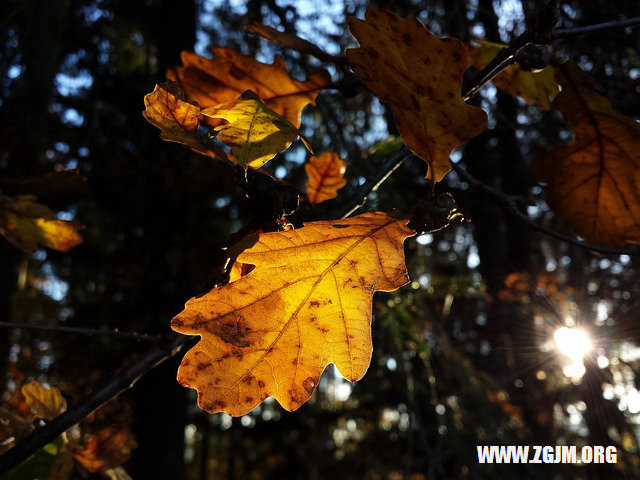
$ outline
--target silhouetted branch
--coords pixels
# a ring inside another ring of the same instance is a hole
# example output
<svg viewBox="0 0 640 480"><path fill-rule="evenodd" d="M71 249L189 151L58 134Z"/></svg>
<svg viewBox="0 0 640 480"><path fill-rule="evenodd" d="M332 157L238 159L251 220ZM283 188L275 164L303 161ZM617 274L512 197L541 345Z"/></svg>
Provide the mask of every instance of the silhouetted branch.
<svg viewBox="0 0 640 480"><path fill-rule="evenodd" d="M551 39L558 39L581 35L589 34L599 32L604 30L637 26L640 25L640 17L633 17L633 18L611 21L593 25L580 27L576 27L565 29L556 29L551 32Z"/></svg>
<svg viewBox="0 0 640 480"><path fill-rule="evenodd" d="M0 328L12 328L26 330L34 330L89 335L107 335L126 338L132 338L141 341L160 341L163 337L159 335L152 335L144 333L121 331L117 329L112 330L91 328L68 326L52 326L46 325L24 324L0 321Z"/></svg>
<svg viewBox="0 0 640 480"><path fill-rule="evenodd" d="M620 249L605 247L591 244L571 236L543 226L532 219L518 208L517 202L515 198L477 179L470 174L459 165L452 163L453 170L463 179L473 187L489 195L503 207L508 213L527 225L534 230L570 244L599 253L611 255L640 255L640 249L636 248Z"/></svg>

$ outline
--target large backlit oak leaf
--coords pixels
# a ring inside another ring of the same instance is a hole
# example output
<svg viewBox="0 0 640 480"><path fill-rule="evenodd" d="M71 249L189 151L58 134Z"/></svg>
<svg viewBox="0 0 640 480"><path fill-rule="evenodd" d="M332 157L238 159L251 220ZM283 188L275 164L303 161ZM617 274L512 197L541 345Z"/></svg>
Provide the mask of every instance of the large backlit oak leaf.
<svg viewBox="0 0 640 480"><path fill-rule="evenodd" d="M0 195L0 234L17 247L28 253L34 253L38 248L39 244L60 251L67 251L82 243L82 238L78 231L82 226L74 222L57 219L55 213L46 206L36 202L36 197L29 195L21 195L13 197Z"/></svg>
<svg viewBox="0 0 640 480"><path fill-rule="evenodd" d="M575 139L570 145L554 150L539 160L535 166L538 176L548 182L548 198L551 205L568 219L575 232L590 242L604 246L619 247L626 243L640 243L640 125L633 120L614 111L609 101L595 92L590 86L590 78L575 65L567 64L558 69L557 78L563 89L553 102L553 107L561 111L565 119L574 129Z"/></svg>
<svg viewBox="0 0 640 480"><path fill-rule="evenodd" d="M346 183L344 175L346 169L345 162L334 152L326 152L318 157L312 156L304 167L308 177L306 184L307 198L310 204L319 203L336 197L338 189L342 188Z"/></svg>
<svg viewBox="0 0 640 480"><path fill-rule="evenodd" d="M234 100L246 90L254 91L270 108L288 120L298 128L300 125L300 116L303 109L308 103L314 103L319 91L332 86L328 73L324 71L311 74L305 81L298 81L289 76L284 60L277 55L272 64L266 64L228 48L213 47L213 60L184 50L181 56L183 65L169 71L167 77L177 81L189 100L195 101L203 108L214 106Z"/></svg>
<svg viewBox="0 0 640 480"><path fill-rule="evenodd" d="M170 81L156 86L153 92L144 96L145 109L142 113L146 120L161 130L160 138L166 141L182 144L203 155L226 160L232 160L219 146L197 134L201 119L201 108L195 103L186 100L184 94L176 83Z"/></svg>
<svg viewBox="0 0 640 480"><path fill-rule="evenodd" d="M467 67L466 49L459 40L452 38L439 39L434 36L416 19L405 19L383 9L369 9L366 14L366 21L351 17L347 18L350 29L360 44L360 48L347 50L347 57L352 68L370 90L391 108L398 129L405 144L429 165L428 180L439 182L450 169L449 155L453 149L482 132L487 124L487 116L481 109L465 104L461 97L461 89L463 74Z"/></svg>
<svg viewBox="0 0 640 480"><path fill-rule="evenodd" d="M230 147L237 162L245 167L259 168L278 153L288 148L294 140L300 136L298 129L286 119L272 110L252 91L246 91L238 98L232 101L202 110L202 114L208 118L225 120L225 123L216 127L217 139ZM306 147L310 149L308 143L301 137Z"/></svg>
<svg viewBox="0 0 640 480"><path fill-rule="evenodd" d="M184 310L172 320L172 328L179 333L202 336L201 341L186 354L178 371L178 382L198 391L198 406L210 412L224 411L234 416L246 414L271 395L287 410L294 411L310 398L326 365L332 362L349 381L356 381L364 375L369 365L372 351L370 323L373 291L392 291L407 283L403 245L404 240L415 233L406 226L408 220L373 211L344 220L313 222L299 229L258 235L256 244L237 257L237 262L255 265L255 269L232 283L214 289L205 295L189 300Z"/></svg>
<svg viewBox="0 0 640 480"><path fill-rule="evenodd" d="M549 66L539 71L526 71L518 64L514 64L507 67L491 80L494 85L510 95L522 97L528 104L537 105L543 110L550 110L549 98L553 98L558 94L559 88L554 76L554 68ZM506 45L482 40L476 40L479 46L468 46L469 62L479 70L485 67Z"/></svg>

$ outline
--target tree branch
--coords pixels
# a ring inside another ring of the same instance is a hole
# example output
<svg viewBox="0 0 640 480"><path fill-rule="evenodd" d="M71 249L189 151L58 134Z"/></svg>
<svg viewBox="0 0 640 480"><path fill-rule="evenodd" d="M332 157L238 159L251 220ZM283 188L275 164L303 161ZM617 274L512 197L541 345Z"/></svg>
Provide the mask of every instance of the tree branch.
<svg viewBox="0 0 640 480"><path fill-rule="evenodd" d="M470 80L469 85L463 87L462 97L465 102L475 95L483 87L506 68L516 62L516 56L522 48L532 43L530 40L531 36L527 31L521 35L510 45L500 50L492 60L474 76Z"/></svg>
<svg viewBox="0 0 640 480"><path fill-rule="evenodd" d="M619 28L632 27L640 25L640 16L626 19L610 21L602 23L587 26L564 29L556 29L551 32L551 40L560 39L575 36L589 34L611 29Z"/></svg>
<svg viewBox="0 0 640 480"><path fill-rule="evenodd" d="M459 165L452 163L452 168L456 173L473 187L491 196L498 203L503 207L505 211L527 225L534 230L573 245L602 254L613 255L640 255L640 249L636 248L620 249L605 247L591 244L549 228L543 226L536 222L518 208L515 198L477 179L470 174Z"/></svg>
<svg viewBox="0 0 640 480"><path fill-rule="evenodd" d="M5 473L28 458L37 451L122 392L132 387L137 380L161 363L176 354L184 345L190 345L198 341L198 337L188 337L180 335L174 337L163 345L156 345L134 363L116 374L79 402L74 404L64 413L45 425L36 429L28 436L19 442L12 448L0 456L0 474Z"/></svg>
<svg viewBox="0 0 640 480"><path fill-rule="evenodd" d="M92 328L65 326L54 326L30 324L24 324L0 321L0 328L12 328L26 330L35 330L55 332L80 334L85 335L108 335L126 338L132 338L141 341L159 341L164 338L159 335L152 335L144 333L121 331L117 329L109 330Z"/></svg>

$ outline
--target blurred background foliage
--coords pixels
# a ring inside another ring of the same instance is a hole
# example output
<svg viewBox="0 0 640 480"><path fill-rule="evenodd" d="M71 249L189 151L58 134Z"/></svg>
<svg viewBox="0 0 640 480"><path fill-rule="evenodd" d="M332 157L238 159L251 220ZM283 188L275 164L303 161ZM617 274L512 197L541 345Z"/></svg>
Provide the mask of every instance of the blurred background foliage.
<svg viewBox="0 0 640 480"><path fill-rule="evenodd" d="M104 426L127 430L138 444L124 468L132 478L209 479L314 478L373 479L500 478L633 478L640 476L638 449L640 402L640 322L640 277L636 260L628 256L600 256L532 232L451 172L440 189L452 192L465 216L471 220L406 242L411 283L395 294L377 294L374 300L374 358L363 381L352 386L329 366L313 399L293 414L268 401L243 418L206 414L195 407L194 394L174 381L179 358L172 359L139 381L133 388L83 422L72 434L81 440ZM53 327L76 326L167 335L169 322L188 298L210 289L233 234L249 221L252 209L234 182L232 167L158 139L158 131L142 119L142 99L188 49L206 56L210 45L229 46L267 62L280 53L296 77L327 67L337 83L345 72L247 35L241 27L258 21L304 37L335 55L356 44L345 25L346 14L363 17L365 8L377 5L420 20L436 35L507 43L539 20L541 2L530 0L410 1L294 0L3 0L0 4L0 178L12 178L76 167L87 180L81 191L46 199L61 217L86 224L84 245L66 254L43 249L29 256L0 240L0 321ZM5 327L0 330L1 403L14 407L20 386L32 378L59 387L71 405L103 380L137 359L154 339L109 334L95 335ZM532 158L570 140L571 133L557 113L542 112L489 86L474 101L489 112L490 128L451 156L484 182L532 201L527 212L545 225L564 231L567 225L544 204L544 189L527 174ZM367 92L326 90L303 115L303 131L317 152L336 149L347 162L348 189L362 183L376 166L368 159L395 130L388 110ZM636 119L640 114L640 37L637 30L620 29L554 42L554 51L575 60L596 79L596 89L610 99L617 110ZM618 445L617 465L477 465L476 444ZM637 0L557 0L556 11L561 28L591 24L639 14ZM424 188L425 163L416 160L404 164L367 202L365 209L407 209ZM268 163L266 169L303 189L305 151L298 146ZM562 354L557 329L578 326L589 333L593 347L583 356ZM76 469L73 478L89 475Z"/></svg>

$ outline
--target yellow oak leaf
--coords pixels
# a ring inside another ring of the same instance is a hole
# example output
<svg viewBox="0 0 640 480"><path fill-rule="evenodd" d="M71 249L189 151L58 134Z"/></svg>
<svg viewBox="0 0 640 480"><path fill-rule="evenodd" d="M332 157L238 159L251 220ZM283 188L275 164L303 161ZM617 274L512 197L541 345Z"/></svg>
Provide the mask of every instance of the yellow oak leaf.
<svg viewBox="0 0 640 480"><path fill-rule="evenodd" d="M289 76L284 60L277 55L272 64L266 64L228 48L213 47L213 59L209 59L184 50L181 55L183 65L169 71L167 75L169 79L177 81L189 100L196 101L203 109L232 101L246 90L254 91L266 103L268 107L299 128L301 112L307 104L314 103L319 91L333 86L326 70L309 75L305 81L298 81Z"/></svg>
<svg viewBox="0 0 640 480"><path fill-rule="evenodd" d="M573 143L555 150L538 160L534 167L539 177L548 183L548 200L553 208L568 219L574 231L588 241L602 246L619 247L626 243L640 243L640 146L640 125L632 119L614 111L610 102L592 89L590 79L576 64L567 64L557 68L557 79L563 89L553 102L553 108L560 110L566 121L573 126L575 137Z"/></svg>
<svg viewBox="0 0 640 480"><path fill-rule="evenodd" d="M153 92L144 96L145 109L142 113L146 120L161 130L160 138L167 141L186 145L196 152L208 156L228 160L232 160L224 150L209 140L198 135L198 129L201 119L201 108L195 103L186 101L183 93L176 83L169 81L164 84L156 85Z"/></svg>
<svg viewBox="0 0 640 480"><path fill-rule="evenodd" d="M184 310L171 321L172 330L188 335L200 335L202 340L185 355L178 371L178 382L198 391L198 406L212 413L223 411L235 416L245 414L271 395L287 410L294 411L310 398L326 365L332 361L347 380L356 381L364 375L370 362L372 350L371 331L372 298L374 291L392 291L407 283L403 244L404 240L415 233L405 225L409 222L380 212L371 212L343 220L312 222L299 229L258 235L253 246L238 256L237 262L255 265L255 270L231 283L214 289L202 296L189 300Z"/></svg>
<svg viewBox="0 0 640 480"><path fill-rule="evenodd" d="M346 169L345 162L334 152L326 152L318 157L312 156L309 160L305 167L308 178L306 184L307 196L309 203L313 204L337 197L337 190L344 186L346 182L344 175Z"/></svg>
<svg viewBox="0 0 640 480"><path fill-rule="evenodd" d="M67 251L82 243L82 238L78 231L82 226L74 222L57 219L55 213L46 206L36 202L36 197L29 195L21 195L13 197L0 195L0 234L17 247L32 254L41 245L60 251Z"/></svg>
<svg viewBox="0 0 640 480"><path fill-rule="evenodd" d="M21 388L21 392L24 397L26 402L31 408L34 415L38 418L50 421L67 410L67 404L59 389L53 386L47 388L39 382L35 381L28 384L24 384Z"/></svg>
<svg viewBox="0 0 640 480"><path fill-rule="evenodd" d="M227 123L215 127L218 140L231 147L236 161L244 167L250 166L254 168L259 168L278 153L288 148L294 140L300 136L297 128L286 119L267 107L253 91L246 91L238 99L202 110L203 115L210 118L226 120ZM306 147L311 149L305 139L301 137Z"/></svg>
<svg viewBox="0 0 640 480"><path fill-rule="evenodd" d="M453 38L440 39L434 36L416 19L405 19L383 9L368 9L365 21L352 17L347 18L350 29L360 44L360 48L347 50L347 57L352 68L369 89L391 108L397 127L404 142L413 152L427 162L429 166L427 177L432 182L440 181L450 169L449 155L453 149L482 132L487 126L487 116L483 110L466 104L461 97L462 78L467 66L466 51L461 42Z"/></svg>
<svg viewBox="0 0 640 480"><path fill-rule="evenodd" d="M558 94L559 88L554 76L554 69L550 66L538 71L525 71L518 63L509 66L491 80L494 85L510 95L522 97L526 102L532 105L537 105L543 110L550 110L549 98L553 98ZM478 69L484 69L505 45L482 40L475 40L480 46L468 46L468 56L470 63Z"/></svg>

